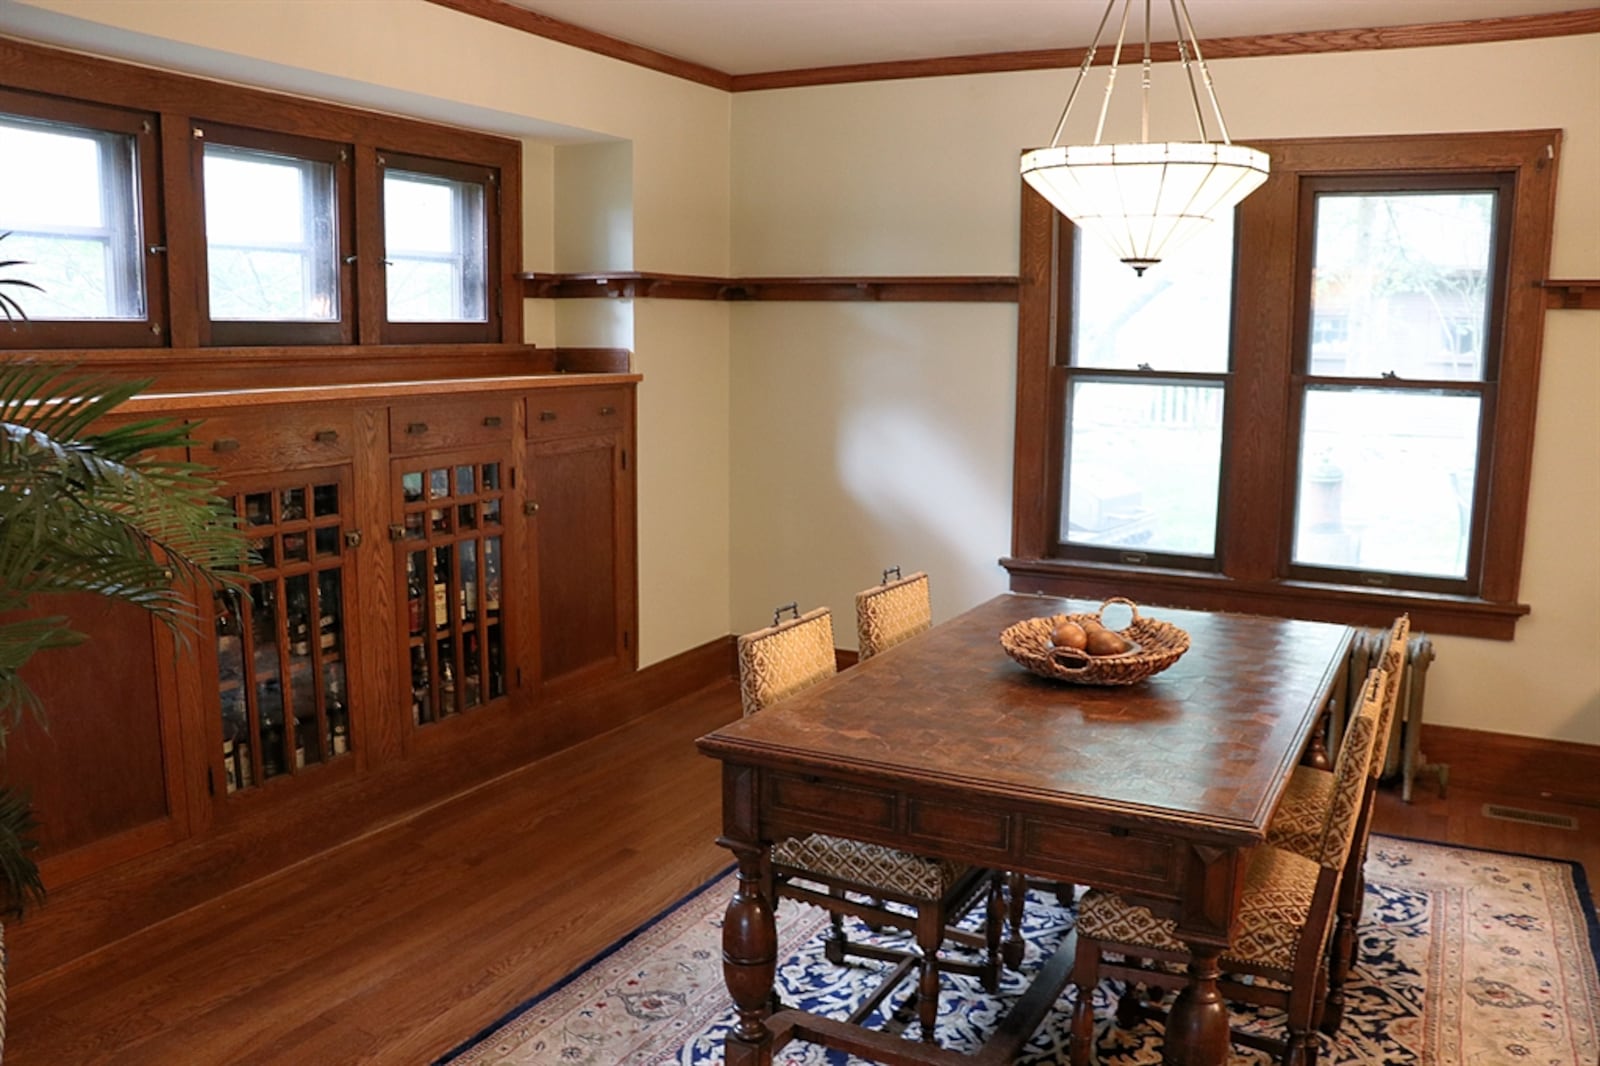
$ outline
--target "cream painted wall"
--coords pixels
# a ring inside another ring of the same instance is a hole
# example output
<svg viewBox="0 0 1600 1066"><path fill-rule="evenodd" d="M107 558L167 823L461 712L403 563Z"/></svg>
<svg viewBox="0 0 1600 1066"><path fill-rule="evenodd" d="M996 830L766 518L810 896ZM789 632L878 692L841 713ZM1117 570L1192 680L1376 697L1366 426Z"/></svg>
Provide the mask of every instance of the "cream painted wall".
<svg viewBox="0 0 1600 1066"><path fill-rule="evenodd" d="M524 179L527 267L573 271L627 268L719 275L728 273L730 97L722 92L562 45L417 0L227 0L7 0L0 8L0 33L232 80L468 125L523 138L529 148ZM729 634L727 426L728 325L722 304L687 313L634 314L619 302L557 308L549 301L528 301L527 338L537 343L624 345L636 350L636 367L649 375L639 394L640 444L650 455L638 472L641 538L653 546L641 559L641 664L647 664ZM578 190L585 169L603 183L608 202ZM615 233L617 199L632 199L628 233ZM588 229L566 212L603 212L611 222ZM691 589L701 598L686 610L684 593ZM615 261L631 247L631 262Z"/></svg>
<svg viewBox="0 0 1600 1066"><path fill-rule="evenodd" d="M832 607L840 645L853 646L852 593L891 561L932 571L936 617L948 617L1007 586L996 559L1008 550L1016 318L1012 306L903 304L897 305L740 305L733 317L733 622L741 630L765 623L778 600ZM1048 138L1072 77L1034 72L736 94L733 127L733 263L744 274L1000 274L1017 270L1018 150ZM1600 265L1600 36L1488 45L1220 62L1212 65L1233 138L1553 127L1564 129L1552 277L1595 277ZM1512 644L1441 636L1429 687L1429 719L1444 724L1600 744L1600 316L1591 312L1551 312L1547 327L1522 597L1533 608ZM1190 136L1185 115L1158 112L1154 136ZM1136 137L1131 107L1118 107L1109 137ZM1092 110L1075 108L1070 136L1092 134ZM1153 97L1175 87L1167 70Z"/></svg>

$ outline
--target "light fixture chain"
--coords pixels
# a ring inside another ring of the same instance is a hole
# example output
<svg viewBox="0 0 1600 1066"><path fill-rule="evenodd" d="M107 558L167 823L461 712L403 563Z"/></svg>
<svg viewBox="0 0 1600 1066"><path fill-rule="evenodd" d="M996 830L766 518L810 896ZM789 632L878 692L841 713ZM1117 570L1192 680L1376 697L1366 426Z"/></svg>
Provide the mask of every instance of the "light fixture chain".
<svg viewBox="0 0 1600 1066"><path fill-rule="evenodd" d="M1194 70L1190 60L1188 43L1178 11L1178 0L1170 0L1171 9L1175 31L1177 35L1176 42L1180 61L1183 67L1190 93L1194 116L1199 134L1202 143L1210 143L1196 83Z"/></svg>
<svg viewBox="0 0 1600 1066"><path fill-rule="evenodd" d="M1102 35L1116 0L1109 0L1093 39L1085 55L1060 117L1050 144L1053 147L1058 145L1063 134L1067 119L1078 91L1092 65ZM1113 61L1113 73L1115 69L1115 61Z"/></svg>
<svg viewBox="0 0 1600 1066"><path fill-rule="evenodd" d="M1204 60L1185 0L1174 0L1183 18L1183 25L1179 27L1180 39L1186 31L1193 49L1195 62L1199 68L1213 112L1217 123L1222 144L1232 144L1214 87L1212 77ZM1203 126L1202 135L1204 140Z"/></svg>
<svg viewBox="0 0 1600 1066"><path fill-rule="evenodd" d="M1112 96L1115 82L1120 63L1132 0L1124 0L1123 13L1108 75L1100 112L1097 123L1093 144L1097 145L1101 143L1110 100ZM1116 0L1110 0L1110 4L1114 4Z"/></svg>
<svg viewBox="0 0 1600 1066"><path fill-rule="evenodd" d="M1151 35L1151 0L1144 0L1144 36L1142 66L1141 107L1141 143L1149 143L1149 100L1152 78Z"/></svg>

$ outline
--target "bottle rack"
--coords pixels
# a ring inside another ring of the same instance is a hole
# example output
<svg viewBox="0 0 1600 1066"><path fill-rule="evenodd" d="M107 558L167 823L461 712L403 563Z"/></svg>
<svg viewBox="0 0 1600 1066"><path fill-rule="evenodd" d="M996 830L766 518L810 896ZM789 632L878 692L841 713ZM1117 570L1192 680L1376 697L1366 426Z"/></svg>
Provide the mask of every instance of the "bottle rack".
<svg viewBox="0 0 1600 1066"><path fill-rule="evenodd" d="M255 558L246 569L251 581L246 594L223 592L215 601L216 644L222 724L223 775L227 793L255 788L275 777L290 775L347 755L352 750L345 670L344 500L348 493L338 480L239 492L232 497L236 515L249 536Z"/></svg>
<svg viewBox="0 0 1600 1066"><path fill-rule="evenodd" d="M504 558L504 463L492 461L450 463L400 471L402 521L393 534L400 542L410 680L410 711L413 723L420 728L505 697L504 642L500 600Z"/></svg>

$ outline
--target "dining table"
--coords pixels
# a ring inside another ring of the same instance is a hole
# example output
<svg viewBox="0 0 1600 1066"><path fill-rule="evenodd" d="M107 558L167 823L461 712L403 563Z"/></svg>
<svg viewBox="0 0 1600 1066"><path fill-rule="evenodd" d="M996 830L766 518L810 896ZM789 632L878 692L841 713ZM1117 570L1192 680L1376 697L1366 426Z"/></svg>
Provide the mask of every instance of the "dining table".
<svg viewBox="0 0 1600 1066"><path fill-rule="evenodd" d="M1000 633L1023 619L1098 612L1101 604L1006 592L770 707L698 738L699 751L721 762L723 819L719 843L732 851L738 870L723 929L724 978L737 1016L724 1044L726 1066L766 1066L787 1039L806 1039L882 1063L1012 1063L1070 979L1072 944L1063 943L981 1049L958 1051L782 1006L773 994L779 951L767 857L774 841L821 832L1065 884L1112 890L1176 922L1176 934L1189 950L1186 985L1170 1006L1162 1061L1173 1066L1220 1066L1229 1056L1228 1010L1217 989L1218 959L1228 948L1251 849L1263 843L1274 810L1340 680L1354 631L1346 625L1226 613L1141 608L1142 614L1187 631L1189 649L1165 670L1130 685L1077 684L1037 675L1006 655ZM1115 629L1120 606L1107 606L1103 621Z"/></svg>

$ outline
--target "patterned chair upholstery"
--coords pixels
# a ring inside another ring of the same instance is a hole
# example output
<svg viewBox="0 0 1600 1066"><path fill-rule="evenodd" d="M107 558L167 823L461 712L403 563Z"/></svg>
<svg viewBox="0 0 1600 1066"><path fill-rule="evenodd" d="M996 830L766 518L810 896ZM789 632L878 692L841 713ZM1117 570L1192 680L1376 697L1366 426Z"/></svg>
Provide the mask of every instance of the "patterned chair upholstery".
<svg viewBox="0 0 1600 1066"><path fill-rule="evenodd" d="M918 988L901 1012L915 1009L923 1040L934 1041L941 971L977 975L991 991L998 987L1002 887L998 874L952 861L929 859L885 846L824 834L775 841L769 866L773 893L826 909L832 923L825 954L837 965L849 954L893 961L918 970ZM738 638L741 698L745 715L757 713L785 698L834 676L836 670L831 613L824 607L785 621ZM918 949L911 953L849 941L842 920L849 914L875 928L887 926L912 932ZM947 928L982 899L986 907L985 929L979 933ZM982 950L982 962L948 958L942 947L947 939ZM849 1020L857 1024L876 1007L880 997L871 997ZM893 981L907 970L895 969Z"/></svg>
<svg viewBox="0 0 1600 1066"><path fill-rule="evenodd" d="M885 572L883 583L858 592L855 597L857 619L859 658L865 660L899 643L931 628L932 620L928 575L920 571L900 579L896 568ZM889 574L896 574L897 580L889 581Z"/></svg>
<svg viewBox="0 0 1600 1066"><path fill-rule="evenodd" d="M1306 856L1265 844L1252 850L1230 949L1219 958L1222 977L1217 984L1223 996L1286 1010L1288 1037L1280 1042L1257 1033L1233 1032L1235 1042L1279 1052L1284 1066L1315 1066L1317 1043L1314 1033L1323 1004L1322 987L1328 939L1332 929L1334 896L1353 847L1360 816L1366 804L1371 767L1381 723L1383 679L1375 669L1364 688L1362 705L1342 744L1333 773L1334 784L1314 855ZM1081 900L1077 928L1078 943L1073 974L1078 996L1072 1022L1071 1057L1072 1066L1089 1066L1093 1053L1093 990L1103 976L1123 978L1132 992L1137 983L1180 989L1187 981L1181 966L1189 959L1187 946L1176 936L1176 923L1114 893L1091 889ZM1124 1003L1117 1018L1125 1023L1133 1012ZM1124 957L1121 962L1106 962L1106 952Z"/></svg>
<svg viewBox="0 0 1600 1066"><path fill-rule="evenodd" d="M1323 1030L1332 1036L1343 1021L1344 988L1355 959L1356 937L1365 891L1364 871L1372 808L1398 710L1410 634L1409 615L1402 615L1393 622L1384 644L1384 650L1375 671L1382 671L1382 699L1379 724L1363 809L1349 863L1341 881L1329 973L1328 1004L1322 1023ZM1334 774L1303 765L1296 768L1268 828L1267 841L1271 845L1310 857L1316 855L1322 819L1333 791Z"/></svg>

